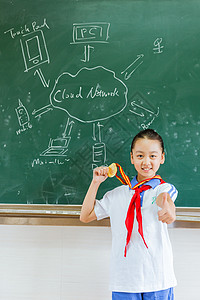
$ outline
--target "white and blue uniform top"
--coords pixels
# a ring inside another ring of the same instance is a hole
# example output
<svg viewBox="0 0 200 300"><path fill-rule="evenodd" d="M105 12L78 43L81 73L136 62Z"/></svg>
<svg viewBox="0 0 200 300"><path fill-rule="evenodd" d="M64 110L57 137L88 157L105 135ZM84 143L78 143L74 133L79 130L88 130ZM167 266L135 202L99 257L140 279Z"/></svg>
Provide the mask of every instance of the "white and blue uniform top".
<svg viewBox="0 0 200 300"><path fill-rule="evenodd" d="M176 280L173 267L173 256L167 228L167 224L158 220L158 212L159 208L155 201L159 194L165 192L169 193L170 197L174 202L177 197L178 192L174 186L168 183L159 184L160 179L153 179L145 184L150 185L152 188L141 193L141 207L144 237L149 249L146 248L138 231L138 225L135 216L132 234L126 257L124 257L124 250L126 242L127 230L125 226L125 221L128 208L133 195L136 192L125 185L120 186L106 193L101 200L96 200L94 210L98 220L108 217L110 217L112 236L112 246L110 284L110 291L135 293L152 292L170 288L176 286ZM131 181L132 187L138 183L136 177Z"/></svg>
<svg viewBox="0 0 200 300"><path fill-rule="evenodd" d="M170 196L173 201L175 201L176 198L178 193L176 189L173 184L168 184L169 186L169 190L167 192ZM151 181L145 183L144 185L150 185L153 189L158 185L160 185L160 180L156 178L152 178L154 179L151 179ZM136 176L132 179L131 184L132 188L136 185L138 184L137 178ZM144 191L140 193L141 201L141 206L142 208L143 200L143 199ZM130 187L129 189L131 190Z"/></svg>

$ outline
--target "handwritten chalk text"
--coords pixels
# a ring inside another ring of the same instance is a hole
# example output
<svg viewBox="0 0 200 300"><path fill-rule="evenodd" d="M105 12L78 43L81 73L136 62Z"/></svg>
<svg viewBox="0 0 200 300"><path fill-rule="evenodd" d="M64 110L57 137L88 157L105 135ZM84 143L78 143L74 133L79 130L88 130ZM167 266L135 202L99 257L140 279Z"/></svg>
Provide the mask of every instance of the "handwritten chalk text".
<svg viewBox="0 0 200 300"><path fill-rule="evenodd" d="M46 28L50 29L50 28L47 23L46 18L44 18L43 23L40 25L38 25L36 21L33 21L31 24L31 26L27 26L25 23L25 25L20 27L20 29L16 29L13 27L8 30L3 33L5 34L9 33L12 39L13 39L17 36L22 36L29 33L34 32L41 29Z"/></svg>

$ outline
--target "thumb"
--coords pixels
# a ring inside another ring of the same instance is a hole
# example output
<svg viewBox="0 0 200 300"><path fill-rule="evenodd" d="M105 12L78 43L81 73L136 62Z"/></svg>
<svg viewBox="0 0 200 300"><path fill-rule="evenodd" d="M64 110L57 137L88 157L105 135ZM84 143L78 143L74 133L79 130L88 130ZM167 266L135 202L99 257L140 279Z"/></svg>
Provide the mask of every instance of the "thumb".
<svg viewBox="0 0 200 300"><path fill-rule="evenodd" d="M168 193L166 192L164 192L162 196L162 208L166 207L168 203L167 199L168 197Z"/></svg>

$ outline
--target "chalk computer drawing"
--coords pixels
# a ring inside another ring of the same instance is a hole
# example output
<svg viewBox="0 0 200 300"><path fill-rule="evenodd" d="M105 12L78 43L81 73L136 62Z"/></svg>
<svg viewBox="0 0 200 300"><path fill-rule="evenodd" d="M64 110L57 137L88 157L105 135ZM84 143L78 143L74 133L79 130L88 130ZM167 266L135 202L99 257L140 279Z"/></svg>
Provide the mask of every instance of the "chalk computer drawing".
<svg viewBox="0 0 200 300"><path fill-rule="evenodd" d="M54 138L50 138L48 146L48 148L41 153L40 156L67 156L68 147L71 139L71 133L74 122L72 120L70 123L69 117L63 134L62 133L62 137Z"/></svg>
<svg viewBox="0 0 200 300"><path fill-rule="evenodd" d="M67 151L68 151L68 147L71 137L68 137L64 138L58 138L54 139L50 138L48 148L39 155L41 156L65 156Z"/></svg>
<svg viewBox="0 0 200 300"><path fill-rule="evenodd" d="M84 59L81 59L82 62L89 62L90 60L90 56L92 51L94 51L94 46L89 45L92 43L94 44L97 43L101 44L102 43L108 43L109 35L110 23L102 22L94 22L92 23L74 23L73 26L73 42L70 44L85 44L84 47Z"/></svg>

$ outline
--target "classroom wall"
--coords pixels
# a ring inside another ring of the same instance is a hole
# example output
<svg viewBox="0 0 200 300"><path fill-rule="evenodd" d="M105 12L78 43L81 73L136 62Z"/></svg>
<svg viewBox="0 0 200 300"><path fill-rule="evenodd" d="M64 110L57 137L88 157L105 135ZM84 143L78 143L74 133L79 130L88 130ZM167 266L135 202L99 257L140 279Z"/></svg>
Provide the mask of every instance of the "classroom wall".
<svg viewBox="0 0 200 300"><path fill-rule="evenodd" d="M108 290L109 274L109 267L111 240L111 233L109 227L84 227L52 226L26 226L0 225L0 300L100 300L111 300L111 294ZM188 229L170 228L169 230L174 252L175 268L178 281L175 300L187 300L189 299L198 300L200 291L199 281L200 275L200 229Z"/></svg>

